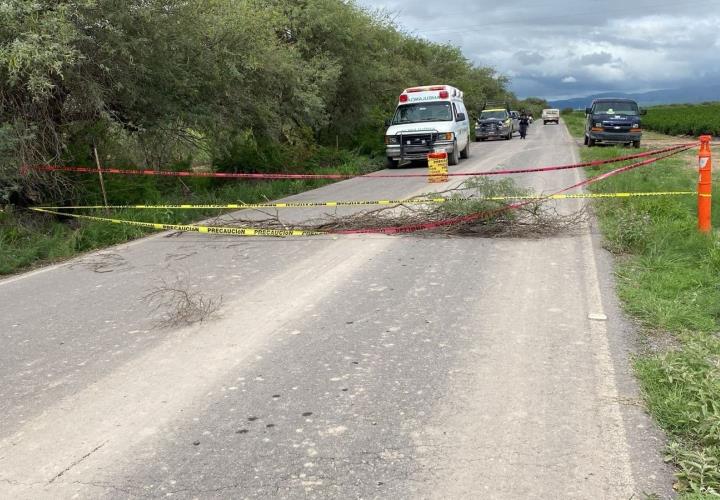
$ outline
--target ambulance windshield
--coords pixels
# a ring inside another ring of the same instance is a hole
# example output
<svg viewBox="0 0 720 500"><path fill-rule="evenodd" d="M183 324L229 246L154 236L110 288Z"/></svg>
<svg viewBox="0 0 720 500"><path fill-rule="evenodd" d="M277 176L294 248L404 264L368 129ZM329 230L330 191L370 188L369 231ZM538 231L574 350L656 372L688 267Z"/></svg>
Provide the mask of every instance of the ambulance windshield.
<svg viewBox="0 0 720 500"><path fill-rule="evenodd" d="M399 106L396 112L392 123L395 125L399 124L442 121L452 121L453 117L451 103L440 101L441 102L415 103Z"/></svg>

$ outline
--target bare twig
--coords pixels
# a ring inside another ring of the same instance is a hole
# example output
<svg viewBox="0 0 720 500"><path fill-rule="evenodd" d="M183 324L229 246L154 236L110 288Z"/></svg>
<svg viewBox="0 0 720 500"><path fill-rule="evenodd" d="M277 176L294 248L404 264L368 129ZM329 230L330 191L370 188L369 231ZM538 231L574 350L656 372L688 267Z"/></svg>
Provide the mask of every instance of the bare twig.
<svg viewBox="0 0 720 500"><path fill-rule="evenodd" d="M162 280L161 285L150 291L144 298L151 306L155 312L161 311L162 317L157 325L164 328L190 325L203 322L220 309L223 300L222 296L215 298L209 298L200 292L192 291L187 279L179 278L173 283Z"/></svg>

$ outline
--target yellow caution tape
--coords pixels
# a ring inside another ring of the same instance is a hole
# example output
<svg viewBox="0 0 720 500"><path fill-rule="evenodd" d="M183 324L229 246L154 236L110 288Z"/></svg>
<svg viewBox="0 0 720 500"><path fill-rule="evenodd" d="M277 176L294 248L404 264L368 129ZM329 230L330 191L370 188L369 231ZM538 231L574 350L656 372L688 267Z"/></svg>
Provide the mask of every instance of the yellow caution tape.
<svg viewBox="0 0 720 500"><path fill-rule="evenodd" d="M560 194L544 196L540 195L536 196L515 198L511 197L503 198L504 197L492 198L489 199L537 199L541 200L546 199L582 199L605 198L617 198L640 197L665 196L673 196L696 195L698 192L690 191L678 191L676 192L628 192L606 193L589 193L567 194Z"/></svg>
<svg viewBox="0 0 720 500"><path fill-rule="evenodd" d="M383 200L367 201L363 200L355 201L296 202L259 203L249 204L242 203L230 204L198 204L158 205L111 205L107 206L101 205L77 206L51 207L37 207L50 210L81 209L219 209L294 208L335 207L346 207L370 205L405 205L439 203L447 202L449 198L439 197L437 198L417 198L405 200Z"/></svg>
<svg viewBox="0 0 720 500"><path fill-rule="evenodd" d="M674 192L629 192L607 193L590 193L520 196L501 196L482 198L421 198L406 200L299 202L256 204L194 205L136 205L49 207L39 207L29 208L33 211L81 219L143 227L158 230L170 230L208 234L218 234L242 236L270 236L277 237L300 236L310 236L328 234L327 232L295 229L271 229L227 226L207 226L192 224L168 224L126 220L69 213L57 210L78 209L234 209L257 208L299 208L329 206L390 205L436 203L443 203L451 201L489 200L487 201L569 199L602 198L618 198L664 196L696 195L695 191L678 191Z"/></svg>
<svg viewBox="0 0 720 500"><path fill-rule="evenodd" d="M382 205L405 205L438 204L454 201L478 200L497 201L537 199L537 200L552 199L618 198L633 197L667 196L696 195L696 191L678 191L676 192L629 192L607 193L588 193L568 194L519 196L499 196L483 198L448 198L444 197L430 198L418 198L403 200L380 200L370 201L362 200L354 201L296 202L263 203L247 204L240 203L232 204L191 204L135 205L98 205L54 207L50 206L38 207L35 209L48 211L55 210L82 209L112 209L117 210L140 209L166 210L183 209L208 209L227 210L250 209L335 207L344 207Z"/></svg>
<svg viewBox="0 0 720 500"><path fill-rule="evenodd" d="M187 232L195 232L209 234L214 234L244 236L272 236L276 237L321 235L326 233L317 231L268 229L225 226L206 226L190 224L186 225L153 223L91 216L66 213L40 208L31 208L30 210L81 219L143 227L159 230L173 230Z"/></svg>

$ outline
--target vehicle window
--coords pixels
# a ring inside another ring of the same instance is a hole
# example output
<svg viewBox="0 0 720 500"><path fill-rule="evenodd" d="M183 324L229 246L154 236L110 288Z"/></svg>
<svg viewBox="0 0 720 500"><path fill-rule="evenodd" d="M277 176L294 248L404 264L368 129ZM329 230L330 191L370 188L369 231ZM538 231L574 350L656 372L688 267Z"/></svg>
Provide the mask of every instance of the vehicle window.
<svg viewBox="0 0 720 500"><path fill-rule="evenodd" d="M453 106L453 112L456 120L457 120L458 112L456 105L453 102L452 108Z"/></svg>
<svg viewBox="0 0 720 500"><path fill-rule="evenodd" d="M595 104L594 107L593 112L597 114L629 115L638 115L638 107L636 103L619 101L620 102L600 102Z"/></svg>
<svg viewBox="0 0 720 500"><path fill-rule="evenodd" d="M438 121L453 121L453 111L449 102L434 102L432 103L420 103L404 105L399 107L396 112L392 124L412 123Z"/></svg>
<svg viewBox="0 0 720 500"><path fill-rule="evenodd" d="M496 119L505 120L508 116L506 111L500 110L494 111L482 111L481 116L480 114L480 119Z"/></svg>

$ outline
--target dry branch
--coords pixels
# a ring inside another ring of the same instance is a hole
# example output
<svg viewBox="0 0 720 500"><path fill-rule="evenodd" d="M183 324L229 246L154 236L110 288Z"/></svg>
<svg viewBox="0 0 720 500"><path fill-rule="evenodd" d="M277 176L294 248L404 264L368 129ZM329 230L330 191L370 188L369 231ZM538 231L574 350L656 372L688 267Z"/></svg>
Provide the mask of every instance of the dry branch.
<svg viewBox="0 0 720 500"><path fill-rule="evenodd" d="M222 296L217 298L207 297L203 293L191 290L191 286L186 278L179 278L173 283L169 283L163 279L161 285L150 291L144 298L151 306L153 311L161 313L161 318L158 323L159 327L165 328L191 325L199 322L203 322L220 309L223 300Z"/></svg>

